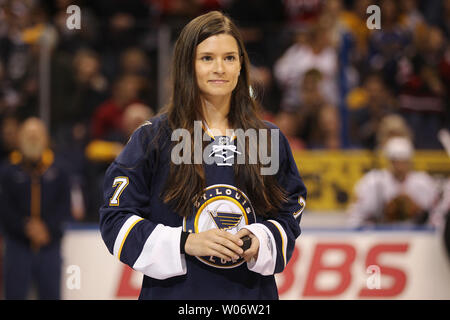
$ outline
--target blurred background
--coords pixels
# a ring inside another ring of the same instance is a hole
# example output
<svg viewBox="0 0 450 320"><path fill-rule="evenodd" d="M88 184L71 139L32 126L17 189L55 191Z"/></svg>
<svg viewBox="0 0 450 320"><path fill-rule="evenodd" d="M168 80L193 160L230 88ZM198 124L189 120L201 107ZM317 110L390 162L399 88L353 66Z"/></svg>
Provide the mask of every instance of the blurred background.
<svg viewBox="0 0 450 320"><path fill-rule="evenodd" d="M302 220L303 231L287 270L277 277L281 299L349 299L372 298L421 299L450 299L450 279L448 215L450 208L450 41L450 0L270 0L112 0L78 1L0 0L0 155L2 163L0 192L5 208L0 209L3 257L0 261L1 287L22 286L24 291L17 298L44 298L36 279L18 283L8 272L21 261L34 271L34 258L56 242L55 256L49 259L62 267L54 273L61 288L56 299L101 299L136 298L141 277L111 257L102 243L97 227L104 172L136 128L160 110L167 101L171 56L174 43L183 26L194 17L212 10L219 10L229 15L241 29L251 62L252 89L260 105L262 118L276 123L288 138L300 172L308 189L308 197ZM41 140L26 133L25 125L29 119L39 120L45 128L33 134L45 137L37 162L49 164L41 171L27 165L27 155ZM45 205L46 198L59 199L67 214ZM7 242L34 248L26 258L14 254L20 250ZM14 213L24 212L20 219L43 222L17 226ZM380 28L369 29L368 18L378 19ZM377 5L379 16L366 9L371 5ZM54 190L67 190L67 194L55 194ZM58 168L51 176L47 168ZM0 296L8 298L4 289Z"/></svg>

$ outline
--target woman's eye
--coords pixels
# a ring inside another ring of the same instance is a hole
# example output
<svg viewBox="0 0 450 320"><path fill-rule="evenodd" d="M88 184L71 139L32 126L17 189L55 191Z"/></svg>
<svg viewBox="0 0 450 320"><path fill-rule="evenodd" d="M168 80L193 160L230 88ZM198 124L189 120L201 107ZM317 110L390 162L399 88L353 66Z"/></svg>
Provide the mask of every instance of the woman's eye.
<svg viewBox="0 0 450 320"><path fill-rule="evenodd" d="M205 56L201 57L201 60L204 61L211 61L212 59L212 57L210 56Z"/></svg>
<svg viewBox="0 0 450 320"><path fill-rule="evenodd" d="M228 61L235 61L236 59L236 57L234 56L227 56L225 59Z"/></svg>

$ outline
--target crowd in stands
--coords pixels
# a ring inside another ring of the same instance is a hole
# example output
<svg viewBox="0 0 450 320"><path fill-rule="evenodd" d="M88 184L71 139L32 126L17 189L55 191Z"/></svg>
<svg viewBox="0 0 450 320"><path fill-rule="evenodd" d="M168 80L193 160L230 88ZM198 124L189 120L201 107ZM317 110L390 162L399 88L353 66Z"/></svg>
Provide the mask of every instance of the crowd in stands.
<svg viewBox="0 0 450 320"><path fill-rule="evenodd" d="M50 90L50 121L47 125L51 136L51 146L70 174L73 199L83 199L71 205L74 215L78 220L95 221L102 196L102 177L109 163L120 151L134 129L161 109L160 87L165 85L158 76L158 31L162 26L169 27L172 42L183 26L194 17L210 10L221 10L235 20L241 29L252 64L251 76L253 93L260 103L262 116L278 125L288 138L294 150L324 149L329 150L361 149L376 150L382 146L386 133L406 132L416 149L443 149L438 137L439 129L450 127L449 99L450 87L450 0L305 0L301 1L279 0L264 1L244 0L84 0L0 0L0 125L1 133L0 156L4 162L17 147L17 130L25 119L39 115L39 103L41 36L45 32L51 39ZM381 29L368 29L367 6L377 4L381 10ZM68 6L76 4L81 10L81 29L67 28Z"/></svg>

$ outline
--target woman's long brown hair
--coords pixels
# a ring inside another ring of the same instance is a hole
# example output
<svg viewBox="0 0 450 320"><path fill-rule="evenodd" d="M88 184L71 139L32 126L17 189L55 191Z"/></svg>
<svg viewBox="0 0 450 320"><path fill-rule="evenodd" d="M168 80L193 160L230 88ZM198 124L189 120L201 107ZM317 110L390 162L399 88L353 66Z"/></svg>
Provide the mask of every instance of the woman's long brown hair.
<svg viewBox="0 0 450 320"><path fill-rule="evenodd" d="M194 143L200 143L194 141L194 121L203 120L199 88L197 84L194 64L197 45L211 36L221 34L229 34L237 40L242 66L236 87L232 94L228 119L230 126L236 129L268 129L258 115L257 104L250 95L249 60L240 34L235 24L225 15L217 11L213 11L194 19L183 28L175 44L172 66L172 94L169 103L161 112L167 112L169 126L173 130L180 128L187 129L191 135L191 164L175 164L171 162L168 180L162 195L164 202L170 204L176 212L183 216L189 216L193 214L193 204L202 194L205 187L205 176L203 164L194 164ZM256 214L263 216L274 216L281 205L286 199L283 189L279 186L275 175L260 175L261 163L249 164L247 160L244 164L234 164L235 181L238 187L245 192L251 201ZM249 156L249 145L245 142L245 154Z"/></svg>

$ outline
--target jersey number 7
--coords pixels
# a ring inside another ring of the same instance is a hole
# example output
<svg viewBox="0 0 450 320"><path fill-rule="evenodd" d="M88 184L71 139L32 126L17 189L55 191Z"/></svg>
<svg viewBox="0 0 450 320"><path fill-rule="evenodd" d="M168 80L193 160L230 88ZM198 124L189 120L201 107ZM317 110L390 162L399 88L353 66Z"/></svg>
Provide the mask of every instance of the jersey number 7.
<svg viewBox="0 0 450 320"><path fill-rule="evenodd" d="M116 189L113 195L110 199L109 204L111 206L119 206L119 199L122 193L129 183L129 181L128 177L123 176L115 177L112 187Z"/></svg>

